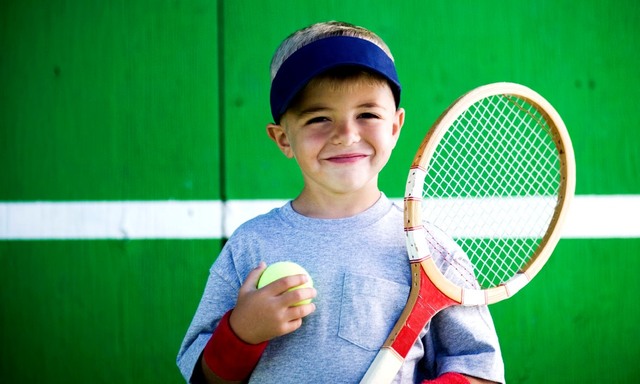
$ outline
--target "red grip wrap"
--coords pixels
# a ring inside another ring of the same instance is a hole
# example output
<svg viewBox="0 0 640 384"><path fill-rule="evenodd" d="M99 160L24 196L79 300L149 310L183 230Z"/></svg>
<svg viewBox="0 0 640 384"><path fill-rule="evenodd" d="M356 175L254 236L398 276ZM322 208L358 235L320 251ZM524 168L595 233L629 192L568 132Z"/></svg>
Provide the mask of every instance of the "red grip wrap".
<svg viewBox="0 0 640 384"><path fill-rule="evenodd" d="M458 373L452 372L448 372L443 374L437 378L433 380L424 380L421 384L470 384L467 378L462 375Z"/></svg>
<svg viewBox="0 0 640 384"><path fill-rule="evenodd" d="M229 311L223 317L205 347L203 353L203 357L209 369L222 379L232 381L240 381L246 379L254 369L267 346L268 342L264 342L259 344L250 344L243 341L235 334L231 328L229 321L231 311Z"/></svg>

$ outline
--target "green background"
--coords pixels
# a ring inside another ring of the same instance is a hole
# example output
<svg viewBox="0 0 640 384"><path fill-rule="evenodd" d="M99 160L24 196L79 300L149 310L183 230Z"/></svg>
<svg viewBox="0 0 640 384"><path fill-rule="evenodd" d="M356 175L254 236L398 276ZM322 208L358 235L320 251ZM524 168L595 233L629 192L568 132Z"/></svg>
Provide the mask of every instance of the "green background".
<svg viewBox="0 0 640 384"><path fill-rule="evenodd" d="M572 135L578 168L578 195L640 194L640 115L637 110L640 84L640 3L634 0L613 2L544 0L526 3L497 1L410 1L328 0L320 2L284 1L159 1L26 0L1 2L0 9L0 148L0 201L206 200L292 198L302 185L294 162L285 159L265 135L265 125L270 121L268 64L274 48L292 31L317 21L336 19L363 25L377 32L392 47L403 86L403 103L408 115L398 147L380 181L388 196L402 197L407 167L424 132L447 105L468 89L497 80L523 83L545 96L561 114ZM175 360L178 348L199 300L209 268L221 246L221 239L200 240L0 241L0 382L119 383L181 383ZM640 239L563 239L542 273L514 299L491 306L500 336L509 383L628 382L640 380L640 313L637 303Z"/></svg>

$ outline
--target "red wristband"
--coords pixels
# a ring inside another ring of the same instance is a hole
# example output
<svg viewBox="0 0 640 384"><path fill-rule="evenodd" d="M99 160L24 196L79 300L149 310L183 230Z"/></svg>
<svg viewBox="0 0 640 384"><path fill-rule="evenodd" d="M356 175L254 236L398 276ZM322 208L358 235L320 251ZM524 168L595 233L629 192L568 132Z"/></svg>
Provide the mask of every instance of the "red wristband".
<svg viewBox="0 0 640 384"><path fill-rule="evenodd" d="M268 343L264 342L259 344L250 344L243 341L235 334L231 328L229 321L231 311L228 311L223 317L204 348L203 357L208 367L219 377L225 380L234 381L240 381L248 378L257 364Z"/></svg>
<svg viewBox="0 0 640 384"><path fill-rule="evenodd" d="M470 384L467 378L462 375L458 373L452 372L448 372L441 375L437 378L433 380L424 380L421 384Z"/></svg>

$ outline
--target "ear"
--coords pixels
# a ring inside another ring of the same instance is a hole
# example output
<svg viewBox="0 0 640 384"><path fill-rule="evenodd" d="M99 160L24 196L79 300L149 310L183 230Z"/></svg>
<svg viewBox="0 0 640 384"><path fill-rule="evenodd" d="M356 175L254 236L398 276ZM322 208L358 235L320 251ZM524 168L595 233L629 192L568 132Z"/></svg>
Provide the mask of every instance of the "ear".
<svg viewBox="0 0 640 384"><path fill-rule="evenodd" d="M404 124L405 114L405 110L402 108L398 108L396 112L394 117L394 121L392 129L392 135L396 141L398 140L400 133L401 130Z"/></svg>
<svg viewBox="0 0 640 384"><path fill-rule="evenodd" d="M286 132L284 128L280 125L269 123L266 128L268 136L273 140L284 155L289 158L293 158L293 152Z"/></svg>

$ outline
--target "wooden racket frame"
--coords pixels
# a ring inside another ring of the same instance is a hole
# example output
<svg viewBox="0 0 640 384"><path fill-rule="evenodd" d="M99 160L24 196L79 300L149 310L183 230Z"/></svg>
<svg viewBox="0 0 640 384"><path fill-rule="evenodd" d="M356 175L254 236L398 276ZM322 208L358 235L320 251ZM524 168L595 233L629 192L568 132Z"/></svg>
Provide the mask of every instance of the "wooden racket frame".
<svg viewBox="0 0 640 384"><path fill-rule="evenodd" d="M531 260L516 277L503 285L483 290L484 303L473 302L479 295L474 290L462 289L447 279L436 266L427 249L418 249L410 255L410 263L420 263L435 286L452 299L462 304L474 305L481 304L491 304L512 296L539 272L550 256L561 235L561 229L568 212L568 207L573 199L575 187L575 163L572 145L565 125L560 116L550 103L532 89L519 84L502 82L482 86L471 91L461 97L440 116L423 140L411 165L412 171L407 184L404 202L405 228L409 252L416 248L409 244L421 244L413 237L423 235L415 231L422 226L422 186L431 158L442 137L458 116L479 100L494 95L513 95L523 99L535 106L548 122L559 154L561 178L559 188L558 203L547 231ZM526 278L524 285L522 277Z"/></svg>
<svg viewBox="0 0 640 384"><path fill-rule="evenodd" d="M482 305L491 304L511 297L535 277L547 261L560 238L562 226L566 218L575 190L575 163L572 145L565 125L560 116L550 103L539 94L527 87L516 83L501 82L481 86L463 95L441 114L423 140L412 163L406 187L404 202L404 225L411 268L412 283L407 303L401 315L361 383L380 383L391 382L401 366L406 356L425 324L419 324L427 317L448 306L459 304L466 305ZM559 155L561 177L557 205L547 231L543 237L540 245L528 264L514 277L502 285L482 290L463 288L448 280L437 267L424 240L424 229L422 225L422 189L429 163L437 146L447 130L458 117L462 113L479 100L494 95L512 95L525 100L537 108L547 121ZM436 302L429 306L422 303L425 292ZM433 295L429 293L434 287L444 295ZM432 284L425 283L424 279L429 279Z"/></svg>

